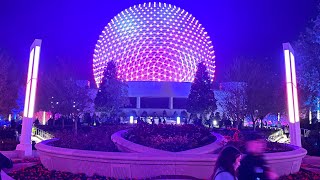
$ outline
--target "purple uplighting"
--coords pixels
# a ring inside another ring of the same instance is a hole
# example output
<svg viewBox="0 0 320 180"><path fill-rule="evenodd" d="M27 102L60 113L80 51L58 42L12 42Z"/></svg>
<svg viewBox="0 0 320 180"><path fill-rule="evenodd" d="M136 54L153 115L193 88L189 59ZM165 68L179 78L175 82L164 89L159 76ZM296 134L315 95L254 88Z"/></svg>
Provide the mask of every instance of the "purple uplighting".
<svg viewBox="0 0 320 180"><path fill-rule="evenodd" d="M93 71L95 80L98 86L103 77L103 72L108 62L114 60L118 68L118 78L128 81L157 81L192 82L196 71L196 67L199 62L203 62L207 67L211 79L213 79L215 70L215 58L212 43L207 33L200 23L190 14L184 10L175 6L164 3L146 3L131 7L123 11L113 18L104 29L98 40L94 51L93 60Z"/></svg>

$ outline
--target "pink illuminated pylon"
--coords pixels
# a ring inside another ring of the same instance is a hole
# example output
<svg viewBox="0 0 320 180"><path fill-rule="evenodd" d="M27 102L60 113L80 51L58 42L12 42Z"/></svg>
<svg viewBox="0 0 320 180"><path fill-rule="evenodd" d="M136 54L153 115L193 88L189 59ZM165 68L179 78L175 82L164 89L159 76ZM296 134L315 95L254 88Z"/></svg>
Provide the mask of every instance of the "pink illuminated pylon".
<svg viewBox="0 0 320 180"><path fill-rule="evenodd" d="M285 62L286 76L287 97L288 113L290 129L290 143L294 145L302 147L301 146L301 134L299 118L299 106L298 102L297 85L296 76L295 61L293 48L291 47L290 43L284 43L283 46Z"/></svg>
<svg viewBox="0 0 320 180"><path fill-rule="evenodd" d="M36 94L37 84L38 72L40 56L41 42L43 42L39 39L35 39L30 49L30 55L29 62L27 79L26 86L26 94L25 98L24 115L22 123L22 128L20 140L20 144L18 145L16 149L19 150L23 151L25 156L31 156L32 154L31 136L34 112Z"/></svg>

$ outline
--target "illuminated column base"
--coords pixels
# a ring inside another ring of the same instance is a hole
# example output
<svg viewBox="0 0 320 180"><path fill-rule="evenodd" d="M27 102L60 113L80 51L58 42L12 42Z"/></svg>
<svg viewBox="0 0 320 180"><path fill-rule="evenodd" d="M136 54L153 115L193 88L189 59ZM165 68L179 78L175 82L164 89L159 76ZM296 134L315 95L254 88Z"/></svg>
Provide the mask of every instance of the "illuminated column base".
<svg viewBox="0 0 320 180"><path fill-rule="evenodd" d="M24 155L27 156L32 156L32 149L31 138L32 132L33 118L30 118L24 117L22 123L22 128L20 140L20 144L17 145L16 150L19 150L24 151Z"/></svg>
<svg viewBox="0 0 320 180"><path fill-rule="evenodd" d="M301 134L300 123L289 123L289 127L290 139L290 144L295 145L301 147L302 147L301 142Z"/></svg>

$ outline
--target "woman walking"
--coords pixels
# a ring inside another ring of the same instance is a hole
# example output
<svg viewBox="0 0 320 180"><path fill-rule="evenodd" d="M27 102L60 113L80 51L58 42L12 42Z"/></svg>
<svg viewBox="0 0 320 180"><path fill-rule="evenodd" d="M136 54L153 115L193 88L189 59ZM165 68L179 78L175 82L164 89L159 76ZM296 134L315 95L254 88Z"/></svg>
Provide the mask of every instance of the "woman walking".
<svg viewBox="0 0 320 180"><path fill-rule="evenodd" d="M241 153L238 149L234 148L236 147L228 146L221 151L215 165L213 176L212 180L237 180L236 173L236 171L240 164L241 157Z"/></svg>

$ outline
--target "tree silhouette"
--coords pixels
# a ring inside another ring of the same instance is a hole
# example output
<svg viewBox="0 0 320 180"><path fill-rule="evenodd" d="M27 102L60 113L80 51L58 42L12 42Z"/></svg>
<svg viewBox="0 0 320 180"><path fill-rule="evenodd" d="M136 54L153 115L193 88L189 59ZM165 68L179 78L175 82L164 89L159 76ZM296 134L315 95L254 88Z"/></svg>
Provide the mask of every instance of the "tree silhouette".
<svg viewBox="0 0 320 180"><path fill-rule="evenodd" d="M195 114L199 114L203 116L205 112L213 112L217 109L216 102L212 88L212 82L209 77L206 67L203 63L199 63L197 66L197 70L195 76L195 78L191 86L190 93L187 100L187 111L190 113Z"/></svg>
<svg viewBox="0 0 320 180"><path fill-rule="evenodd" d="M8 55L4 53L4 51L0 49L0 63L1 61L0 70L0 115L6 116L6 118L11 111L11 110L16 107L17 90L18 85L17 74L15 74L13 61Z"/></svg>
<svg viewBox="0 0 320 180"><path fill-rule="evenodd" d="M96 111L105 113L110 116L114 116L118 113L120 108L127 106L129 103L127 87L126 83L125 83L118 79L117 75L117 71L115 63L113 61L109 61L106 68L104 72L104 75L94 102Z"/></svg>

